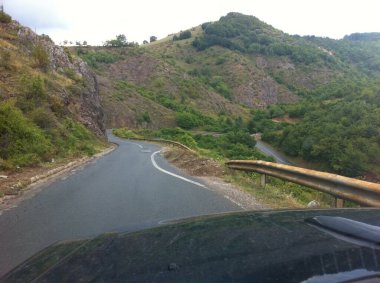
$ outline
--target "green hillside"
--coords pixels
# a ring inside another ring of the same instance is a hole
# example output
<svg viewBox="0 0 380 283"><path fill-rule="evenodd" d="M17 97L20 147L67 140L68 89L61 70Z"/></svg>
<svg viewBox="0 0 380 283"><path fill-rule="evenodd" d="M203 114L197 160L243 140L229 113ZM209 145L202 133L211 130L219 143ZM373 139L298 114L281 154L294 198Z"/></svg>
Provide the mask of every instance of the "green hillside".
<svg viewBox="0 0 380 283"><path fill-rule="evenodd" d="M188 130L228 131L228 125L240 123L240 129L251 133L263 132L263 138L291 156L300 157L313 163L315 167L351 176L365 176L369 178L379 178L379 108L380 42L378 33L348 35L340 40L310 36L289 35L253 17L235 13L230 13L216 22L207 23L140 47L133 44L122 48L99 47L82 47L75 50L91 66L97 74L106 114L108 127L146 128L155 129L178 126Z"/></svg>
<svg viewBox="0 0 380 283"><path fill-rule="evenodd" d="M63 157L86 154L91 155L101 146L104 135L103 115L94 77L81 60L72 55L69 51L57 46L46 36L38 36L29 29L20 25L1 11L0 18L0 170L13 169L31 165L37 165L43 162Z"/></svg>

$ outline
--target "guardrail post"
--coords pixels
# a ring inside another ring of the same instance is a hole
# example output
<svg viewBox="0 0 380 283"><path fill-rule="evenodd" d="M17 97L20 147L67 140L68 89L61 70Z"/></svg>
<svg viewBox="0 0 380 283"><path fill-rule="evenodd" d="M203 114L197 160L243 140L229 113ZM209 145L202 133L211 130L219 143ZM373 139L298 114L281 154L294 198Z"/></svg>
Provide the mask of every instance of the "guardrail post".
<svg viewBox="0 0 380 283"><path fill-rule="evenodd" d="M335 201L335 207L338 208L343 208L344 206L344 199L338 198L336 196Z"/></svg>
<svg viewBox="0 0 380 283"><path fill-rule="evenodd" d="M262 174L260 180L260 184L262 188L265 188L267 181L267 176L266 174Z"/></svg>

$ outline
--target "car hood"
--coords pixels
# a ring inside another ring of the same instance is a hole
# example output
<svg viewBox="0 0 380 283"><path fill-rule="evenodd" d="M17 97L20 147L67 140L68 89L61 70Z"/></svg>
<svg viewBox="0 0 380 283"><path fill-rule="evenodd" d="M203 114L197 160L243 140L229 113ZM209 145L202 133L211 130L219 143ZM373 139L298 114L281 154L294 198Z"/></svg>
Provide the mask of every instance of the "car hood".
<svg viewBox="0 0 380 283"><path fill-rule="evenodd" d="M123 234L106 234L94 239L60 243L49 247L25 262L4 277L5 282L89 282L280 282L338 282L375 275L380 269L380 247L376 239L368 241L367 239L353 240L349 232L350 226L344 228L342 233L331 228L339 227L332 222L330 229L324 229L323 225L315 225L316 217L325 216L344 218L380 227L380 209L340 209L338 210L312 210L244 212L193 218L147 230ZM372 231L375 236L377 227Z"/></svg>

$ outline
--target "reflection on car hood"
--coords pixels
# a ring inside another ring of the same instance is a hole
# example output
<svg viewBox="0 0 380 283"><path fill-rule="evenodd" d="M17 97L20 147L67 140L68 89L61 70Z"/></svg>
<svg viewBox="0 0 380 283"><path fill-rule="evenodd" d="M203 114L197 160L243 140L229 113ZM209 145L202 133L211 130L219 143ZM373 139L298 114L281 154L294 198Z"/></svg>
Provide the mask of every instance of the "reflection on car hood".
<svg viewBox="0 0 380 283"><path fill-rule="evenodd" d="M380 250L375 247L370 247L351 242L345 241L308 224L305 220L318 216L330 216L346 218L380 227L380 209L344 209L338 210L279 211L246 212L196 218L147 230L126 234L109 234L90 240L61 243L48 248L32 258L8 274L3 280L13 282L29 282L33 280L37 282L304 282L338 282L350 279L376 275L380 270Z"/></svg>

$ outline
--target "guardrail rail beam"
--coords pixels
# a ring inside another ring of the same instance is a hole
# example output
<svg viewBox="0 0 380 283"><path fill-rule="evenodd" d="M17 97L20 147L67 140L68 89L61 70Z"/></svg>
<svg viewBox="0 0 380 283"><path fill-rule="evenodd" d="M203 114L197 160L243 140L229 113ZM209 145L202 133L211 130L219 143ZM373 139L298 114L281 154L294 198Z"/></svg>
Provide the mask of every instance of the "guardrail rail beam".
<svg viewBox="0 0 380 283"><path fill-rule="evenodd" d="M282 164L273 163L259 160L233 160L225 163L227 166L232 169L247 171L254 171L263 174L261 178L261 186L267 182L263 182L264 175L268 175L315 189L334 196L340 200L335 201L337 206L343 206L343 200L349 200L365 206L380 207L380 184L368 182L356 179L329 173Z"/></svg>

